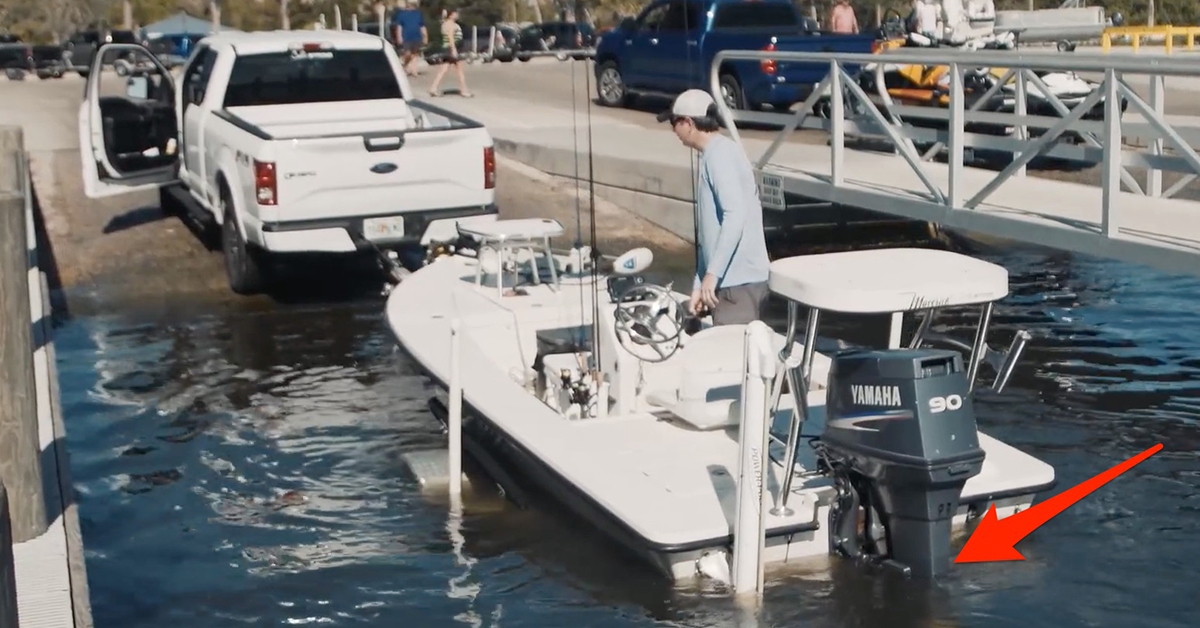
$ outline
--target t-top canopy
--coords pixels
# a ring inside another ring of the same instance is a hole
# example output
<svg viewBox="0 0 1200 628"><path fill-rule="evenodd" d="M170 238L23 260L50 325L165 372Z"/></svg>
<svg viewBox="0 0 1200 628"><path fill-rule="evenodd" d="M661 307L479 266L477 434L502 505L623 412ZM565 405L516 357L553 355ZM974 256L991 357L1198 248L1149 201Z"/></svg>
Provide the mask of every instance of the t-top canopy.
<svg viewBox="0 0 1200 628"><path fill-rule="evenodd" d="M558 221L552 219L532 218L474 222L458 224L458 230L461 234L471 236L490 242L500 242L510 240L537 240L561 236L565 230Z"/></svg>
<svg viewBox="0 0 1200 628"><path fill-rule="evenodd" d="M817 309L853 313L887 313L974 304L995 301L1008 294L1008 273L1004 267L954 252L913 248L892 248L796 256L774 261L770 266L769 286L772 292Z"/></svg>

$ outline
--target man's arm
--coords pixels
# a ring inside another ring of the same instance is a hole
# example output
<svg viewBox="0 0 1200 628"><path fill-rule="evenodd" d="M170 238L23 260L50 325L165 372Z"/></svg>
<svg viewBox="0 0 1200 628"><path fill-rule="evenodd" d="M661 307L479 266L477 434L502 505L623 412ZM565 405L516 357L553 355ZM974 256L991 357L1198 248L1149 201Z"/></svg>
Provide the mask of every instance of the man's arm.
<svg viewBox="0 0 1200 628"><path fill-rule="evenodd" d="M709 260L707 272L720 278L725 274L741 237L749 208L745 207L745 196L742 183L736 174L740 169L736 159L740 156L729 150L719 152L717 160L711 166L712 172L721 174L712 178L715 197L723 213L715 248Z"/></svg>

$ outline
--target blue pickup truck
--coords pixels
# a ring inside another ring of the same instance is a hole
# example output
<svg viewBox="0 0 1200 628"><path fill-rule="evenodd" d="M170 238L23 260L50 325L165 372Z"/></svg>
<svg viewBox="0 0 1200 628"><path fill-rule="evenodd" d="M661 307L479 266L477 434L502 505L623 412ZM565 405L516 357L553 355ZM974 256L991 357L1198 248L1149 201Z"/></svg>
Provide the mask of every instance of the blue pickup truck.
<svg viewBox="0 0 1200 628"><path fill-rule="evenodd" d="M722 50L747 50L874 53L879 45L875 34L840 34L816 30L789 0L652 0L636 18L627 18L614 30L604 33L596 47L595 68L599 103L617 108L630 105L639 94L671 96L692 88L710 90L710 71L714 56ZM731 109L761 109L765 104L782 111L805 99L828 72L828 65L817 63L757 61L725 61L719 71L722 96Z"/></svg>

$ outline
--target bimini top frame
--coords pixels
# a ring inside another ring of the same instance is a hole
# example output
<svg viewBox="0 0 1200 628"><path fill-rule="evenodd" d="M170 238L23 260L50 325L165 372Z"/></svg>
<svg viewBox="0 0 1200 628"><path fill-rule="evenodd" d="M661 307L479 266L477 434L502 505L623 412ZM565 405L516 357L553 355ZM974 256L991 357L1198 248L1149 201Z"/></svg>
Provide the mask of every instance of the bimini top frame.
<svg viewBox="0 0 1200 628"><path fill-rule="evenodd" d="M476 272L476 285L482 285L484 274L494 275L497 292L503 296L506 261L515 276L519 271L519 256L522 251L527 254L532 278L535 283L541 283L540 274L537 264L539 255L544 256L551 273L551 286L556 289L560 286L550 239L564 235L564 228L557 220L536 218L469 223L458 222L458 235L471 238L476 241L479 262Z"/></svg>
<svg viewBox="0 0 1200 628"><path fill-rule="evenodd" d="M1002 266L949 251L911 248L894 248L797 256L773 261L770 267L769 290L788 300L788 323L784 353L779 358L787 367L779 371L773 392L772 413L777 410L782 389L782 377L786 376L795 404L786 445L785 480L776 514L786 514L795 452L802 426L809 413L806 395L811 385L811 366L821 311L892 315L889 348L899 348L904 312L921 311L924 316L908 347L916 348L929 341L943 341L969 354L967 378L973 391L979 363L987 360L998 374L992 388L1002 390L1030 335L1020 330L1007 351L999 353L985 344L994 302L1008 295L1008 271ZM972 346L928 330L938 308L979 305L983 306ZM800 304L809 306L804 339L804 348L799 364L790 362L789 353L797 334Z"/></svg>

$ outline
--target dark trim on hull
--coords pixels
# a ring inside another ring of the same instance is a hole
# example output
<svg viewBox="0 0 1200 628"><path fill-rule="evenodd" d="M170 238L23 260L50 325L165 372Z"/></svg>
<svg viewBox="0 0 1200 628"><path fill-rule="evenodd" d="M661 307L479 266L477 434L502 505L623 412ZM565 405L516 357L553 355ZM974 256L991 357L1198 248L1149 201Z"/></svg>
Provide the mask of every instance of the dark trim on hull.
<svg viewBox="0 0 1200 628"><path fill-rule="evenodd" d="M521 510L528 509L529 501L524 491L520 486L507 472L499 461L492 457L480 443L464 428L462 436L462 445L467 455L480 465L488 476L499 485L505 496L515 503ZM444 425L448 425L448 408L435 397L429 400L429 408L434 417Z"/></svg>
<svg viewBox="0 0 1200 628"><path fill-rule="evenodd" d="M962 501L961 503L969 507L978 506L986 506L991 502L1033 494L1036 500L1037 495L1048 491L1057 486L1057 478L1044 484L1030 488L1016 489L986 493L981 496L972 498L970 501Z"/></svg>

